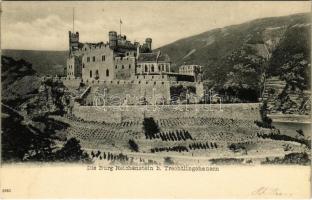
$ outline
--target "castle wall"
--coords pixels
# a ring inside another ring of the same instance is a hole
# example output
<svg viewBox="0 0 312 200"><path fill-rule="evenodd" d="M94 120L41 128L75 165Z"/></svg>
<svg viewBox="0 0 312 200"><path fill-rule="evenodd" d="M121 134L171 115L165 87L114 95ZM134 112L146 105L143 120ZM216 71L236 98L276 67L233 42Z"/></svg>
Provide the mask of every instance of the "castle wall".
<svg viewBox="0 0 312 200"><path fill-rule="evenodd" d="M192 102L199 102L200 98L204 95L203 83L185 82L179 82L163 81L144 79L139 79L137 80L123 80L101 81L96 81L88 83L92 88L91 92L84 101L82 105L94 105L94 99L99 99L97 104L102 104L99 102L103 102L103 96L106 95L105 99L106 105L119 105L123 104L134 105L139 105L143 104L142 100L145 98L146 104L154 104L156 101L156 104L170 104L170 97L171 99L170 90L170 86L176 86L180 85L185 86L192 86L196 88L196 92L197 98L192 100ZM97 97L100 96L100 98Z"/></svg>
<svg viewBox="0 0 312 200"><path fill-rule="evenodd" d="M85 47L81 50L84 51L84 55L82 59L82 78L84 82L91 82L98 79L99 80L113 80L115 76L114 62L113 57L113 50L110 49L108 45L104 44L98 46L89 48ZM105 60L102 59L102 56L105 56ZM91 78L90 73L92 73L92 77Z"/></svg>
<svg viewBox="0 0 312 200"><path fill-rule="evenodd" d="M74 71L75 73L74 67L75 69L75 61L74 57L69 57L71 58L67 58L67 68L66 73L68 74L66 74L68 78L75 78L75 74Z"/></svg>
<svg viewBox="0 0 312 200"><path fill-rule="evenodd" d="M114 61L115 71L115 78L118 79L126 80L131 78L131 76L135 74L135 57L115 57Z"/></svg>
<svg viewBox="0 0 312 200"><path fill-rule="evenodd" d="M170 80L168 75L166 74L155 74L145 75L137 74L133 76L132 79L135 80L142 80L157 81L168 81Z"/></svg>
<svg viewBox="0 0 312 200"><path fill-rule="evenodd" d="M81 70L82 62L81 64L82 60L82 56L70 56L67 60L67 67L66 74L67 72L67 77L72 79L76 77L80 77L82 76L81 72L82 68Z"/></svg>
<svg viewBox="0 0 312 200"><path fill-rule="evenodd" d="M220 111L220 104L206 105L202 104L190 105L175 105L153 106L152 105L146 106L130 106L119 108L121 107L113 107L105 106L107 107L95 106L80 106L79 104L75 104L72 111L75 116L82 119L86 121L109 122L119 122L135 120L142 119L145 117L152 117L156 120L160 119L189 118L223 118L227 119L240 120L246 120L251 121L260 120L259 104L223 104Z"/></svg>
<svg viewBox="0 0 312 200"><path fill-rule="evenodd" d="M98 99L100 96L99 101L103 102L102 100L105 93L106 105L119 105L125 103L129 105L133 105L144 104L141 100L145 98L148 104L152 104L156 101L157 104L165 103L169 103L170 95L170 83L167 81L160 81L138 80L115 80L111 81L96 81L91 85L93 89L91 93L90 93L85 101L85 105L94 105L94 99Z"/></svg>

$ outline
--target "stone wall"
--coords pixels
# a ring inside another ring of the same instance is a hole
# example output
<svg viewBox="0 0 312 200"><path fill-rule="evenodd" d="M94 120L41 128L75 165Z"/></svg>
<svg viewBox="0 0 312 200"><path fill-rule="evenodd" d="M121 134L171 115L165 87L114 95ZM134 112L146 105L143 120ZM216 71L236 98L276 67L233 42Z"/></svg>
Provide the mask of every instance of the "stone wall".
<svg viewBox="0 0 312 200"><path fill-rule="evenodd" d="M237 120L244 120L251 121L260 120L259 104L224 104L220 106L219 104L207 105L202 104L190 105L174 105L154 106L150 105L144 106L125 106L121 107L115 106L107 106L103 107L99 106L81 106L76 102L72 111L75 116L82 119L86 121L109 122L120 122L137 120L142 119L145 117L152 117L156 120L161 119L188 118L223 118Z"/></svg>
<svg viewBox="0 0 312 200"><path fill-rule="evenodd" d="M149 104L154 104L155 101L157 105L158 104L170 104L170 87L179 85L188 86L194 86L196 89L196 95L198 95L198 101L203 95L203 87L202 83L186 82L181 82L161 81L151 80L145 79L143 80L140 79L136 80L123 80L101 81L94 81L87 83L92 87L91 92L85 100L83 105L94 105L94 99L99 99L96 105L101 105L99 101L104 101L103 98L105 95L105 105L121 105L119 104L138 105L143 104L141 100L145 97L145 101ZM95 97L99 95L99 98Z"/></svg>
<svg viewBox="0 0 312 200"><path fill-rule="evenodd" d="M144 103L140 99L144 98L149 104L153 104L156 100L156 103L161 104L162 100L169 104L170 94L170 89L168 81L152 81L144 80L146 81L137 80L127 81L123 80L117 81L119 80L113 80L115 81L95 82L93 83L91 92L87 98L85 104L88 105L94 105L94 100L97 99L97 105L102 105L101 102L105 101L105 105L119 105L125 103L129 105L136 105Z"/></svg>

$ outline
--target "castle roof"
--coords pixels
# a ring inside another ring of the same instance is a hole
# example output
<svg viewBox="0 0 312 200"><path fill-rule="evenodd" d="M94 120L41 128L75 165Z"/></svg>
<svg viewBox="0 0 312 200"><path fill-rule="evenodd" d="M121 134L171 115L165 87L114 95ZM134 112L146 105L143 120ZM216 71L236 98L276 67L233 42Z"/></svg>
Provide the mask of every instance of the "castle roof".
<svg viewBox="0 0 312 200"><path fill-rule="evenodd" d="M159 50L158 52L146 53L140 53L138 58L138 62L170 62L170 59L168 55L166 54L161 54L161 53Z"/></svg>

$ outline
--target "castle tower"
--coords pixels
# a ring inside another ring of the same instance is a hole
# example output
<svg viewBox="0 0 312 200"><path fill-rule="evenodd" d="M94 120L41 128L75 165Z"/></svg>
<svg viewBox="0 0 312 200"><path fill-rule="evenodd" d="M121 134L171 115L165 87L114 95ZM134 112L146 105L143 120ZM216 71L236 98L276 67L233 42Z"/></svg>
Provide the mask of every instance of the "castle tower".
<svg viewBox="0 0 312 200"><path fill-rule="evenodd" d="M79 41L79 32L74 33L73 31L73 34L70 30L69 33L69 52L70 54L74 51L78 49Z"/></svg>
<svg viewBox="0 0 312 200"><path fill-rule="evenodd" d="M147 46L150 51L152 50L152 39L150 38L146 38L145 43L146 41Z"/></svg>
<svg viewBox="0 0 312 200"><path fill-rule="evenodd" d="M109 34L109 46L114 49L115 48L117 47L117 32L115 31L110 31Z"/></svg>

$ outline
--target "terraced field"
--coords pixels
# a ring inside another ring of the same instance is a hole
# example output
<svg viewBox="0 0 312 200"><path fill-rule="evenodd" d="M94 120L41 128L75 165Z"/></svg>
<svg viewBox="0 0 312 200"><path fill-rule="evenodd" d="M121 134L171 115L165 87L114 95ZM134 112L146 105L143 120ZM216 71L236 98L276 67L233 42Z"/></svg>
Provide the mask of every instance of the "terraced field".
<svg viewBox="0 0 312 200"><path fill-rule="evenodd" d="M281 156L290 151L298 152L303 151L305 147L298 143L285 141L278 141L266 138L260 136L271 133L273 130L264 129L259 127L251 120L244 120L217 118L198 118L190 117L167 119L159 119L155 121L159 128L159 132L153 137L148 137L144 134L143 123L141 120L116 123L87 122L70 115L64 117L56 116L52 116L57 120L64 122L70 125L66 130L66 138L74 137L80 140L82 146L94 159L107 160L108 157L104 158L103 152L109 152L117 156L112 156L110 162L121 160L125 161L124 156L128 156L126 161L148 162L162 162L165 157L171 157L180 162L187 160L191 161L199 158L206 163L210 158L235 157L259 157L263 158L273 156ZM133 140L138 145L138 152L134 151L129 144L129 140Z"/></svg>

